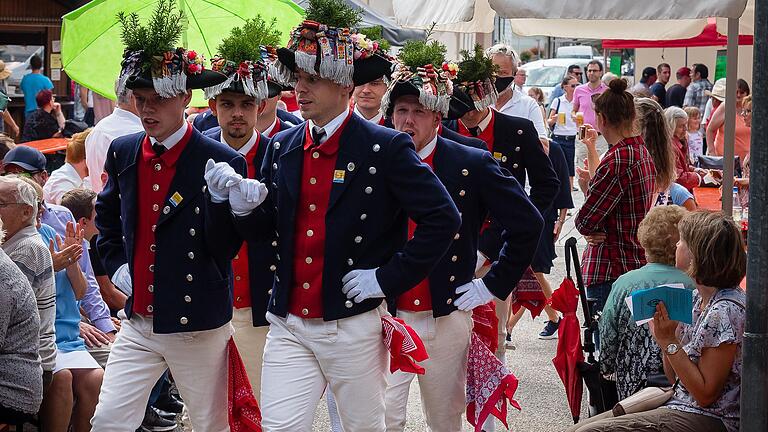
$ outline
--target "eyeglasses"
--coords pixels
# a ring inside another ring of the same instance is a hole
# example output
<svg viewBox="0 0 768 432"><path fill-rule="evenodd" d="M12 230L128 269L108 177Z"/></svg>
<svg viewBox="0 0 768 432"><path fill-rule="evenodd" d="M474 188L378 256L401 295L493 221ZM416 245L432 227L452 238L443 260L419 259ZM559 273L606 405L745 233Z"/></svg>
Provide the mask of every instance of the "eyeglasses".
<svg viewBox="0 0 768 432"><path fill-rule="evenodd" d="M579 85L577 84L570 84L569 87L574 88L575 88Z"/></svg>
<svg viewBox="0 0 768 432"><path fill-rule="evenodd" d="M576 75L582 76L583 74L583 72L579 71L572 71L571 74Z"/></svg>

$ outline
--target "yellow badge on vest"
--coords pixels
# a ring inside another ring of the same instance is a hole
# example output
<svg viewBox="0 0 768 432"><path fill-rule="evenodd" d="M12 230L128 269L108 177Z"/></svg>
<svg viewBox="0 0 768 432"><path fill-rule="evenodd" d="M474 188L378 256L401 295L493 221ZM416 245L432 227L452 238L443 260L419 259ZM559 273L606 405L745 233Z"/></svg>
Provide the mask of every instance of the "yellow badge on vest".
<svg viewBox="0 0 768 432"><path fill-rule="evenodd" d="M334 173L333 179L333 183L344 183L345 175L345 170L335 170Z"/></svg>
<svg viewBox="0 0 768 432"><path fill-rule="evenodd" d="M493 152L493 157L498 161L500 161L501 160L503 155L502 154L501 152Z"/></svg>
<svg viewBox="0 0 768 432"><path fill-rule="evenodd" d="M178 192L175 192L170 198L169 200L171 204L175 207L179 205L182 202L183 198Z"/></svg>

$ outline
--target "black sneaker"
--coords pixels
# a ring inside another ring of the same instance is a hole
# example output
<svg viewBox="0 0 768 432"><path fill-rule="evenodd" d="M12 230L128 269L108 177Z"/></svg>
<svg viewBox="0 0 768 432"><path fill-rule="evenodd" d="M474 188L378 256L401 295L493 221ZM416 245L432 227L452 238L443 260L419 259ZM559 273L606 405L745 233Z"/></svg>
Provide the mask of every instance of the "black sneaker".
<svg viewBox="0 0 768 432"><path fill-rule="evenodd" d="M141 426L141 431L152 432L161 432L176 430L177 424L175 421L169 420L162 417L152 408L148 406L145 412L145 416Z"/></svg>
<svg viewBox="0 0 768 432"><path fill-rule="evenodd" d="M558 337L559 319L557 322L547 321L545 327L539 335L539 339L546 340L553 339L557 339Z"/></svg>
<svg viewBox="0 0 768 432"><path fill-rule="evenodd" d="M177 399L169 392L162 392L155 403L152 405L157 409L171 413L177 414L181 413L184 407L183 403Z"/></svg>
<svg viewBox="0 0 768 432"><path fill-rule="evenodd" d="M511 337L511 333L507 333L506 335L505 342L505 348L507 349L514 350L515 348L515 346L512 341Z"/></svg>

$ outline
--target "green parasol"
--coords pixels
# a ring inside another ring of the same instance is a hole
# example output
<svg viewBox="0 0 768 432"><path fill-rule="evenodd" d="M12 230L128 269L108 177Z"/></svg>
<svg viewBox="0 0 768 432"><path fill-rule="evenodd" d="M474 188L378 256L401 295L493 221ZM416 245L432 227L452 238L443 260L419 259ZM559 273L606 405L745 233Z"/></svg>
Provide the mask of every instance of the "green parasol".
<svg viewBox="0 0 768 432"><path fill-rule="evenodd" d="M118 12L137 13L143 22L151 15L158 0L95 0L63 16L61 43L63 70L76 82L110 99L115 99L114 84L120 72L123 49L120 24L117 18ZM202 54L206 59L206 67L210 67L209 61L215 54L219 44L235 26L242 26L246 20L258 14L265 20L277 19L277 27L282 33L282 42L287 43L291 30L303 20L304 11L290 0L177 0L177 6L187 17L188 25L182 36L181 45ZM201 90L195 90L192 102L192 106L208 106Z"/></svg>

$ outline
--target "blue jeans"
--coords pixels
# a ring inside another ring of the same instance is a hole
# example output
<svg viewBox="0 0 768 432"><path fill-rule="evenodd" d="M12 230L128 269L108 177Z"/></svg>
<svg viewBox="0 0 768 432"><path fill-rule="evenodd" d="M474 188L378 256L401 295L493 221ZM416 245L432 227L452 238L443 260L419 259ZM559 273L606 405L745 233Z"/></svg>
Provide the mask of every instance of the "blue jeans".
<svg viewBox="0 0 768 432"><path fill-rule="evenodd" d="M587 298L593 298L598 300L594 310L590 311L594 314L598 312L602 312L612 287L614 280L589 285L586 289ZM595 332L593 335L596 350L599 350L600 346L599 332Z"/></svg>
<svg viewBox="0 0 768 432"><path fill-rule="evenodd" d="M570 177L575 177L575 136L569 136L553 135L552 139L559 144L562 148L566 158L566 163Z"/></svg>

